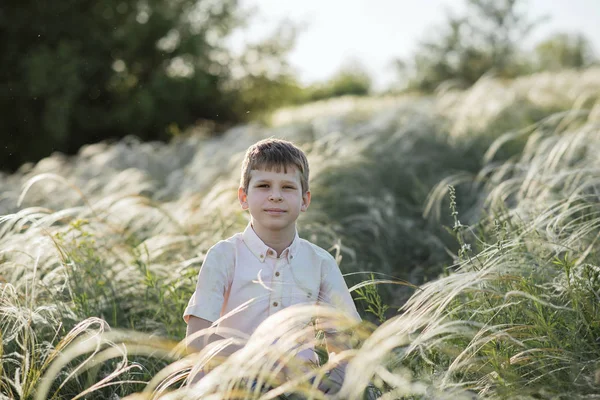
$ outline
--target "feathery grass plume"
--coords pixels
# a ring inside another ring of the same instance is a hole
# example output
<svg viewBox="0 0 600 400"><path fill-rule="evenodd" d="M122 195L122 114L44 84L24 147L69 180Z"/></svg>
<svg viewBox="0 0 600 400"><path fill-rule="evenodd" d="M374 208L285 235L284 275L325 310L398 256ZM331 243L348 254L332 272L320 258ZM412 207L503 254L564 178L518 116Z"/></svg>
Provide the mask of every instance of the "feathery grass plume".
<svg viewBox="0 0 600 400"><path fill-rule="evenodd" d="M468 91L450 90L439 95L437 105L439 112L449 118L453 123L450 133L457 138L483 131L494 139L499 135L534 123L557 112L590 108L599 100L600 86L600 68L591 68L582 71L568 70L558 73L542 72L508 81L491 78L481 79Z"/></svg>
<svg viewBox="0 0 600 400"><path fill-rule="evenodd" d="M519 159L487 170L482 192L490 214L480 222L481 232L477 256L461 261L456 272L426 285L409 300L400 319L416 315L429 317L430 321L413 343L420 343L412 351L413 368L422 369L435 365L442 373L435 385L440 388L461 387L473 389L483 396L493 398L510 398L520 396L524 398L592 398L599 388L594 383L596 367L600 361L599 326L600 310L597 306L600 295L598 276L600 260L597 244L600 219L600 196L597 188L600 182L600 143L595 124L572 118L568 124L558 124L562 129L551 134L530 136ZM451 320L458 328L445 337L438 322ZM497 219L506 227L501 246L492 244L497 240Z"/></svg>
<svg viewBox="0 0 600 400"><path fill-rule="evenodd" d="M0 331L2 335L1 355L2 367L0 377L0 386L2 393L10 398L19 399L33 398L42 377L48 370L51 364L72 341L84 332L91 330L102 330L106 327L104 322L94 318L80 322L69 332L65 331L63 323L70 319L75 321L74 315L67 315L54 305L39 305L34 303L35 294L31 293L23 299L15 288L9 284L0 284Z"/></svg>
<svg viewBox="0 0 600 400"><path fill-rule="evenodd" d="M107 398L117 394L122 396L122 386L129 386L129 390L136 387L143 387L149 377L147 368L137 362L128 361L130 357L145 358L146 362L150 360L157 360L164 364L164 359L175 359L181 356L175 342L135 332L119 330L78 332L78 337L70 342L68 347L64 348L47 369L41 381L36 389L35 399L46 399L63 398L64 387L69 384L71 380L79 381L76 387L79 392L71 390L72 399L84 398L92 393L98 398ZM114 358L121 358L121 362L113 363L107 363ZM86 373L88 378L84 381L78 377ZM62 379L58 387L56 381L57 377ZM70 365L77 360L76 367Z"/></svg>
<svg viewBox="0 0 600 400"><path fill-rule="evenodd" d="M128 357L144 355L151 357L167 357L180 359L157 374L141 394L147 393L150 398L171 398L173 390L179 392L178 398L259 398L274 398L278 396L323 396L317 388L328 372L336 367L338 363L351 360L354 353L353 347L369 336L371 329L366 326L357 326L355 321L333 309L325 307L301 306L289 308L268 318L248 340L241 338L236 343L246 345L228 358L219 357L219 353L233 340L228 339L213 343L199 353L186 354L182 345L143 335L134 332L112 331L88 334L80 337L64 349L44 374L44 378L37 389L36 398L42 399L49 398L54 380L65 374L60 373L76 359L89 354L74 370L70 371L59 387L55 389L55 396L69 380L86 371L92 371L95 367L112 358L122 357L123 361L100 381L76 394L75 399L113 385L128 383L116 379L137 365L127 363ZM311 366L300 361L293 355L302 350L313 348L317 342L313 320L317 314L319 328L337 334L330 336L331 346L339 350L324 364ZM199 383L188 386L180 385L197 367L210 365L210 371ZM198 335L211 333L205 330Z"/></svg>

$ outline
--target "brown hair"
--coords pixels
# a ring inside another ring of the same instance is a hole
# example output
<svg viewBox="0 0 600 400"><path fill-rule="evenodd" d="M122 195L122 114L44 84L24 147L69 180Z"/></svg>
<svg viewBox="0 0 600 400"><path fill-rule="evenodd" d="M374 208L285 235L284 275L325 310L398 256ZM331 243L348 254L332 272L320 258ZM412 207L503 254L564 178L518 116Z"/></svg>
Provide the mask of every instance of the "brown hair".
<svg viewBox="0 0 600 400"><path fill-rule="evenodd" d="M240 186L247 192L250 179L251 171L260 169L280 171L283 169L284 173L287 173L287 167L292 166L296 167L300 172L300 178L302 189L302 194L308 192L309 166L305 153L297 147L291 142L279 139L269 138L260 141L249 147L242 162Z"/></svg>

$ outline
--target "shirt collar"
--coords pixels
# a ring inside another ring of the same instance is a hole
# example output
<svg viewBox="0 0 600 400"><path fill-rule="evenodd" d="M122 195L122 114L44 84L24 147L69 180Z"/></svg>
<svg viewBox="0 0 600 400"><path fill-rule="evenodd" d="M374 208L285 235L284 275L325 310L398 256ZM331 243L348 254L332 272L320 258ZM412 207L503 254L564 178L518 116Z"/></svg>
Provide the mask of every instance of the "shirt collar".
<svg viewBox="0 0 600 400"><path fill-rule="evenodd" d="M255 232L250 223L249 223L243 233L242 238L244 242L252 253L262 262L264 262L267 256L269 251L272 251L275 256L275 250L266 245ZM300 239L297 230L296 230L294 238L291 245L282 252L282 256L286 257L289 263L296 255Z"/></svg>

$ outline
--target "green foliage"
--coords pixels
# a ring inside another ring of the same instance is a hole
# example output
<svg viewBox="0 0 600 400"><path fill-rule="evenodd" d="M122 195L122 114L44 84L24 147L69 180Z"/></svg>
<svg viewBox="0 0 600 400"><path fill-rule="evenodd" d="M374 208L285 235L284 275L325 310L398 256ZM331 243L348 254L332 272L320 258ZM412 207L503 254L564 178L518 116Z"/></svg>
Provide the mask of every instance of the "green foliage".
<svg viewBox="0 0 600 400"><path fill-rule="evenodd" d="M443 82L450 81L463 87L470 86L487 73L506 78L517 76L528 71L528 65L523 60L520 54L522 42L539 23L539 21L530 21L523 9L527 2L523 0L466 0L466 13L461 16L448 15L447 20L437 36L431 35L421 43L411 59L397 62L401 72L410 87L426 91L433 91Z"/></svg>
<svg viewBox="0 0 600 400"><path fill-rule="evenodd" d="M72 311L81 318L99 317L108 322L112 327L155 332L173 338L184 335L185 327L180 315L170 310L183 307L187 304L188 296L180 289L182 281L192 284L196 272L189 270L177 279L168 279L165 275L166 271L158 271L151 267L148 261L150 256L143 242L136 238L136 233L123 232L127 239L123 240L131 258L127 260L105 256L107 251L110 255L113 238L97 234L86 228L90 221L80 219L69 223L69 230L58 232L54 235L54 241L61 255L62 262L68 277L68 292L62 293L59 299L72 304ZM129 271L129 275L123 275L124 271Z"/></svg>
<svg viewBox="0 0 600 400"><path fill-rule="evenodd" d="M354 297L354 301L364 301L366 305L366 311L374 315L378 320L381 323L385 322L386 318L385 314L389 307L388 305L384 303L377 289L374 276L375 275L371 274L371 282L363 287L358 288L354 291L358 296Z"/></svg>
<svg viewBox="0 0 600 400"><path fill-rule="evenodd" d="M537 44L535 50L535 69L542 71L556 71L562 69L573 68L578 69L591 66L597 60L594 54L592 44L581 34L571 34L559 33Z"/></svg>
<svg viewBox="0 0 600 400"><path fill-rule="evenodd" d="M536 266L521 278L512 274L510 264L504 264L503 268L506 272L499 270L471 290L463 292L453 300L447 311L454 321L467 321L480 329L475 334L449 340L439 347L443 355L438 358L439 365L445 365L448 369L452 363L462 364L467 368L457 368L451 377L458 382L480 381L479 391L492 391L501 397L512 396L517 386L522 395L556 394L577 392L581 395L594 392L585 380L594 375L600 352L596 339L599 330L595 322L599 316L598 307L590 305L597 302L589 291L553 284L552 279L559 279L562 270L573 266L561 261L554 264L560 268L554 270L550 264ZM539 255L513 249L502 252L511 257L513 266L535 263L539 260ZM589 277L590 271L598 268L590 265L584 268L584 275L574 280L579 285L597 291L599 286ZM502 257L501 253L493 257L485 258L484 262L489 265ZM471 260L463 267L479 269L475 261ZM580 308L580 301L587 305ZM460 349L455 353L452 348Z"/></svg>
<svg viewBox="0 0 600 400"><path fill-rule="evenodd" d="M471 251L471 245L465 241L464 235L462 231L465 227L458 218L459 213L458 212L456 200L456 191L454 186L450 185L449 184L448 189L450 201L450 205L451 215L453 219L454 223L450 231L456 239L459 246L458 256L459 260L468 259L468 255Z"/></svg>
<svg viewBox="0 0 600 400"><path fill-rule="evenodd" d="M300 101L303 102L309 102L348 95L357 96L367 96L370 92L372 83L369 75L361 65L350 65L343 68L330 79L323 83L313 85L305 89Z"/></svg>
<svg viewBox="0 0 600 400"><path fill-rule="evenodd" d="M289 72L282 59L293 43L296 31L289 29L248 47L246 55L234 56L225 46L225 39L251 17L242 12L237 0L213 2L209 0L145 0L106 0L82 5L72 0L53 5L30 0L4 2L0 13L1 55L0 86L5 94L0 100L1 137L3 145L0 149L1 169L15 169L26 161L36 161L56 150L73 154L84 144L132 135L148 140L168 140L175 125L180 131L200 120L212 120L222 123L242 122L281 103L281 98L287 96ZM246 60L247 54L269 66L257 68Z"/></svg>
<svg viewBox="0 0 600 400"><path fill-rule="evenodd" d="M124 315L119 306L119 301L117 293L113 285L114 277L107 274L110 270L96 250L97 244L93 235L84 228L89 222L85 220L77 220L70 223L71 230L57 233L54 238L64 257L63 263L67 266L66 270L69 277L70 293L74 306L75 313L83 318L93 316L101 317L113 325L117 325L117 317Z"/></svg>

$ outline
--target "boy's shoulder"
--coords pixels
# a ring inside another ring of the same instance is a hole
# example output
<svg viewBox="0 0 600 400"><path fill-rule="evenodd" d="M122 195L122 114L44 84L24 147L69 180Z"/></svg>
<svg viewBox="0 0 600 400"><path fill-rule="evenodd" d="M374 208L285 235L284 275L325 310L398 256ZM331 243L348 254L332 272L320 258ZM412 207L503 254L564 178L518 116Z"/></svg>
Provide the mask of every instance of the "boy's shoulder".
<svg viewBox="0 0 600 400"><path fill-rule="evenodd" d="M226 239L221 240L214 244L208 251L214 252L225 255L229 254L233 255L237 246L238 246L242 239L242 233L237 233L232 236Z"/></svg>
<svg viewBox="0 0 600 400"><path fill-rule="evenodd" d="M300 238L300 246L308 252L331 265L338 266L333 255L323 248L305 239Z"/></svg>

